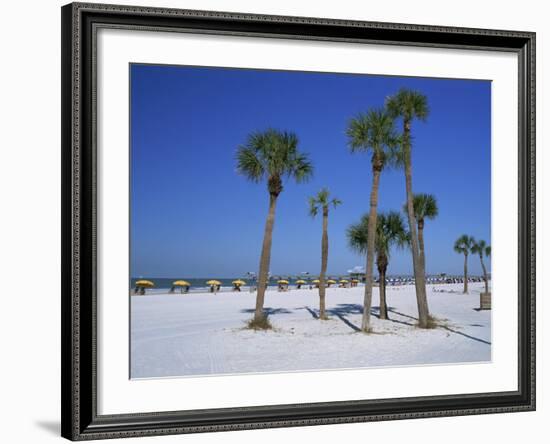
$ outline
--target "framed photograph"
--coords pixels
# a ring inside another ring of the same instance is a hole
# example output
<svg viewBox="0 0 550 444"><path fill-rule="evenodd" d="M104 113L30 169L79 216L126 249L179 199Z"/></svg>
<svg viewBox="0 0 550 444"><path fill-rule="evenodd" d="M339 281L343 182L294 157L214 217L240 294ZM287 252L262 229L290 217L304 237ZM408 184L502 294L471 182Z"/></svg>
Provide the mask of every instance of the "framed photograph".
<svg viewBox="0 0 550 444"><path fill-rule="evenodd" d="M75 3L62 7L62 436L79 440L522 411L535 409L535 34L526 32Z"/></svg>

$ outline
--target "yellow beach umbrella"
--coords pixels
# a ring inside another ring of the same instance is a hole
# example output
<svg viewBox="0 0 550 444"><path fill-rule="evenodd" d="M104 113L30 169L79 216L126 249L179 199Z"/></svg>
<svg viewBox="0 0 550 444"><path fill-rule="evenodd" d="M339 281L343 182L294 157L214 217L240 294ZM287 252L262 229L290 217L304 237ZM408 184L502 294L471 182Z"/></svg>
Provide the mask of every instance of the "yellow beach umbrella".
<svg viewBox="0 0 550 444"><path fill-rule="evenodd" d="M135 285L138 287L145 287L150 288L155 286L153 282L152 281L144 280L139 280L135 282Z"/></svg>
<svg viewBox="0 0 550 444"><path fill-rule="evenodd" d="M306 284L306 281L302 280L298 280L294 283L298 284L302 284L300 285Z"/></svg>
<svg viewBox="0 0 550 444"><path fill-rule="evenodd" d="M188 282L184 280L178 280L176 281L175 281L171 284L174 286L188 287L192 285Z"/></svg>
<svg viewBox="0 0 550 444"><path fill-rule="evenodd" d="M359 280L357 279L352 279L351 283L352 282L355 283L359 283Z"/></svg>
<svg viewBox="0 0 550 444"><path fill-rule="evenodd" d="M239 286L246 285L246 282L240 279L239 279L232 281L232 284L235 285Z"/></svg>
<svg viewBox="0 0 550 444"><path fill-rule="evenodd" d="M336 281L332 279L329 279L327 282L327 284L336 284Z"/></svg>
<svg viewBox="0 0 550 444"><path fill-rule="evenodd" d="M283 280L278 280L278 282L276 283L281 284L289 284L288 280L287 280L281 279Z"/></svg>
<svg viewBox="0 0 550 444"><path fill-rule="evenodd" d="M345 279L341 279L340 282L341 283L348 283L349 281Z"/></svg>
<svg viewBox="0 0 550 444"><path fill-rule="evenodd" d="M206 282L207 285L212 286L217 285L221 285L221 282L217 280L210 280Z"/></svg>
<svg viewBox="0 0 550 444"><path fill-rule="evenodd" d="M320 282L320 280L318 279L316 279L311 282L314 284L319 284Z"/></svg>

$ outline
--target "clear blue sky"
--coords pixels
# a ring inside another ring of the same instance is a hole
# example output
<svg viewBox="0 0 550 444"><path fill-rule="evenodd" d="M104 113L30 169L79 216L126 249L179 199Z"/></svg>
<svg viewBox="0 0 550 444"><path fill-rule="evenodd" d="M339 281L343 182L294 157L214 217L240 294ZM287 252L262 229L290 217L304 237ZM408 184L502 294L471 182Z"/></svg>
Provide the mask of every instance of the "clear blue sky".
<svg viewBox="0 0 550 444"><path fill-rule="evenodd" d="M364 258L348 250L345 229L367 211L372 178L369 155L349 153L345 131L348 120L359 112L383 105L385 97L404 87L416 89L427 95L431 113L426 123L413 122L413 191L435 194L439 205L439 218L426 222L425 237L428 273L462 273L463 257L453 252L453 242L462 232L490 242L490 129L491 83L487 81L457 80L190 67L131 65L131 275L157 277L241 277L246 271L257 271L268 201L267 185L251 183L236 173L236 152L249 133L270 127L296 132L301 150L308 152L315 167L314 179L305 184L286 183L278 202L270 270L275 274L319 273L320 264L321 219L308 217L307 198L325 186L344 203L330 214L329 225L330 248L328 270L330 274L342 274L356 265L364 265ZM380 185L379 210L401 209L405 199L404 173L400 171L384 171ZM388 274L412 274L410 252L393 252ZM481 274L478 257L470 257L469 263L472 273Z"/></svg>

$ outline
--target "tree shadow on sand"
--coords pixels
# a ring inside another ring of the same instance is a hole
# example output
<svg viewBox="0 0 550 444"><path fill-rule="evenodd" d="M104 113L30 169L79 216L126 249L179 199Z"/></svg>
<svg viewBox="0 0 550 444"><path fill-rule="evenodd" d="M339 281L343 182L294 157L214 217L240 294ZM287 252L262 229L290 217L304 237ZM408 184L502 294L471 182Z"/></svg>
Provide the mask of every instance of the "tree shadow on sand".
<svg viewBox="0 0 550 444"><path fill-rule="evenodd" d="M287 309L283 308L281 308L264 307L263 311L265 316L268 317L273 315L282 314L289 314L292 312ZM242 312L240 313L248 313L252 314L255 313L255 309L244 309L240 311Z"/></svg>
<svg viewBox="0 0 550 444"><path fill-rule="evenodd" d="M480 338L475 337L454 329L446 325L441 325L441 323L438 327L453 333L475 341L489 345L491 345L491 342ZM392 308L387 310L391 312L403 317L405 317L418 322L418 318L402 313L396 311Z"/></svg>
<svg viewBox="0 0 550 444"><path fill-rule="evenodd" d="M359 304L338 304L336 307L326 310L327 314L336 317L357 333L361 331L360 327L349 320L346 316L351 315L362 315L363 311L363 306ZM387 321L412 327L416 324L418 318L396 311L394 307L389 306L387 309L389 313L397 315L410 320L411 321L406 321L392 318L386 319ZM445 325L439 325L439 327L452 333L457 334L472 340L490 345L491 345L491 342L469 335L451 328ZM306 306L299 308L307 310L314 319L319 319L319 311ZM371 309L371 315L380 319L380 306L373 306Z"/></svg>
<svg viewBox="0 0 550 444"><path fill-rule="evenodd" d="M363 306L359 304L338 304L337 306L326 310L327 315L336 317L343 322L343 323L356 332L360 332L361 328L352 322L346 317L349 315L362 315L363 311ZM306 306L302 308L308 311L314 319L319 319L319 310L315 309ZM371 315L379 317L378 312L379 312L378 307L371 307Z"/></svg>

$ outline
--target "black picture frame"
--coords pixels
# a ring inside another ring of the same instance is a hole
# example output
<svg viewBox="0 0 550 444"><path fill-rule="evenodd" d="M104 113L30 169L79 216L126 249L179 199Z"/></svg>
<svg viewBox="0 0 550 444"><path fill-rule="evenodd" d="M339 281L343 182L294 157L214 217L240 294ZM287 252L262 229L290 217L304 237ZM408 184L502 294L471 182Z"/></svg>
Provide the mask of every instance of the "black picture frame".
<svg viewBox="0 0 550 444"><path fill-rule="evenodd" d="M62 98L62 437L78 440L325 424L523 411L535 410L535 33L525 32L295 17L274 16L80 3L73 3L62 7ZM519 137L518 142L519 188L518 347L518 391L441 396L232 408L111 415L97 415L96 344L96 179L97 175L95 125L95 38L98 27L190 32L362 43L368 43L511 52L517 54L519 69Z"/></svg>

